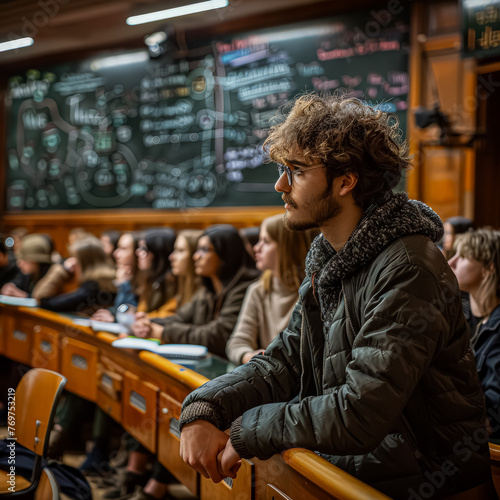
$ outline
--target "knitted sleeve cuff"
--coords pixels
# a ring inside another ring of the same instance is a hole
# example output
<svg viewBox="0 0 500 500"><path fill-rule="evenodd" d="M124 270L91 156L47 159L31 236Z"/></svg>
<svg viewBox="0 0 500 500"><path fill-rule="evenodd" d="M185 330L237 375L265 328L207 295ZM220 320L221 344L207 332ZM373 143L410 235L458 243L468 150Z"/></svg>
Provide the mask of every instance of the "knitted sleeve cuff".
<svg viewBox="0 0 500 500"><path fill-rule="evenodd" d="M253 456L248 450L245 444L241 438L241 433L242 415L232 422L230 433L230 440L233 447L238 454L242 458L252 458Z"/></svg>
<svg viewBox="0 0 500 500"><path fill-rule="evenodd" d="M181 432L184 425L185 425L196 420L205 420L212 424L220 430L226 430L222 428L223 424L221 415L220 415L216 406L209 402L201 401L197 401L190 404L182 410L179 420L179 425Z"/></svg>

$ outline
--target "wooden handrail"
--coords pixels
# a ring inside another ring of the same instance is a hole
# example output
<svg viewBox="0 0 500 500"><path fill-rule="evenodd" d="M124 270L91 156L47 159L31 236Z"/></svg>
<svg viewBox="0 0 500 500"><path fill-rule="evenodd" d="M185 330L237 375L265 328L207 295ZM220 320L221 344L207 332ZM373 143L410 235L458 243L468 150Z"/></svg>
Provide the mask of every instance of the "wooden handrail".
<svg viewBox="0 0 500 500"><path fill-rule="evenodd" d="M313 452L309 450L301 448L288 449L281 453L285 462L295 470L312 481L326 492L336 498L340 498L343 500L390 500L390 497L383 494L330 463Z"/></svg>
<svg viewBox="0 0 500 500"><path fill-rule="evenodd" d="M489 441L489 445L490 457L491 459L496 461L500 461L500 445L490 442Z"/></svg>

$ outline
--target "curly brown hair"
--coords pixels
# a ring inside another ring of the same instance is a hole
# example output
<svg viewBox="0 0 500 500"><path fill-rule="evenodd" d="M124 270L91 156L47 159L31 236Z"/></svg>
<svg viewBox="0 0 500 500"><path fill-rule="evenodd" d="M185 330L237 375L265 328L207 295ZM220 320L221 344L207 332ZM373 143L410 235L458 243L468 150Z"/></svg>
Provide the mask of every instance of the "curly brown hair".
<svg viewBox="0 0 500 500"><path fill-rule="evenodd" d="M264 144L270 159L278 163L284 163L291 150L296 146L309 163L322 163L327 167L326 174L329 189L334 179L348 172L357 174L358 181L353 193L355 203L365 209L385 192L395 187L401 179L402 171L410 167L410 158L407 145L403 139L397 116L375 109L359 100L341 95L322 96L315 94L306 94L288 104L282 111L288 116L283 122L271 127L270 133ZM286 109L291 105L291 110Z"/></svg>

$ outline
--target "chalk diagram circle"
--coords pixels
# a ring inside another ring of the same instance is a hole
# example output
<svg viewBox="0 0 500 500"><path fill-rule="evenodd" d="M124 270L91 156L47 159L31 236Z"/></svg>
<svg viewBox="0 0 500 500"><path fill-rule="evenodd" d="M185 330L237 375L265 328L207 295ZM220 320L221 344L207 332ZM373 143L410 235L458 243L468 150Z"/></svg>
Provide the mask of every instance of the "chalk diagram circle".
<svg viewBox="0 0 500 500"><path fill-rule="evenodd" d="M122 183L118 184L116 191L119 194L112 196L98 196L90 192L93 186L92 183L78 174L86 168L80 163L75 172L75 180L76 186L83 200L93 206L101 208L113 207L124 203L134 196L130 188L132 183L132 174L138 167L136 158L132 152L125 145L117 144L117 150L124 158L128 165L127 185L123 185ZM107 172L101 172L103 178ZM113 174L108 170L109 176ZM101 170L106 169L99 169L96 174ZM103 185L102 187L107 187Z"/></svg>
<svg viewBox="0 0 500 500"><path fill-rule="evenodd" d="M186 86L188 87L190 97L195 100L203 100L209 97L213 93L215 82L212 72L205 68L197 68L188 75L186 82Z"/></svg>
<svg viewBox="0 0 500 500"><path fill-rule="evenodd" d="M190 173L186 183L185 202L187 206L198 207L204 207L210 205L216 197L218 190L217 180L215 176L212 172L204 170L195 170Z"/></svg>

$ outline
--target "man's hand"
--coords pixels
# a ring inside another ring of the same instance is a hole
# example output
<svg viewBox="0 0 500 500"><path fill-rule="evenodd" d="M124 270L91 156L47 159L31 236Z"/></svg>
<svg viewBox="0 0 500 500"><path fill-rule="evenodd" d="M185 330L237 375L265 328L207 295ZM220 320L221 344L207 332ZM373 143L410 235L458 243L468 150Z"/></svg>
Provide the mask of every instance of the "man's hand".
<svg viewBox="0 0 500 500"><path fill-rule="evenodd" d="M228 477L235 478L239 469L241 465L240 457L233 447L230 440L228 440L225 447L219 454L217 458L219 471L222 473L223 477Z"/></svg>
<svg viewBox="0 0 500 500"><path fill-rule="evenodd" d="M29 297L27 293L21 290L15 285L10 282L5 284L2 288L0 292L1 294L16 297L24 298Z"/></svg>
<svg viewBox="0 0 500 500"><path fill-rule="evenodd" d="M218 483L228 475L223 475L219 469L218 455L224 449L229 438L227 434L219 430L213 425L206 421L202 420L197 420L184 426L181 433L180 444L180 456L185 462L206 478L211 478L214 483Z"/></svg>
<svg viewBox="0 0 500 500"><path fill-rule="evenodd" d="M242 364L246 364L248 362L255 356L259 354L262 354L266 351L263 349L257 349L259 350L252 351L247 353L243 355L242 360Z"/></svg>
<svg viewBox="0 0 500 500"><path fill-rule="evenodd" d="M92 315L91 320L107 322L114 322L115 320L114 316L113 315L109 310L105 309L99 309Z"/></svg>
<svg viewBox="0 0 500 500"><path fill-rule="evenodd" d="M149 337L152 330L151 323L145 312L140 312L136 314L135 322L132 324L130 326L134 335L137 337L144 338Z"/></svg>

